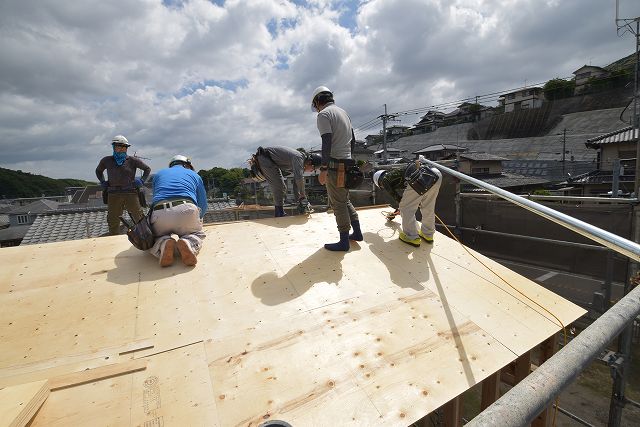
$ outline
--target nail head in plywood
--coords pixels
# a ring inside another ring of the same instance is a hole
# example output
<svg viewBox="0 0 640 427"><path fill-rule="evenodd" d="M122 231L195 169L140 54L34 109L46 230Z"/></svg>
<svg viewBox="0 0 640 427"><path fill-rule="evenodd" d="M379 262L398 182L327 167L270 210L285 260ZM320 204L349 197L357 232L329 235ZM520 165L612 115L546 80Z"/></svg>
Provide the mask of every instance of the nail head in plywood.
<svg viewBox="0 0 640 427"><path fill-rule="evenodd" d="M23 427L29 422L47 398L49 394L48 380L43 380L4 388L0 390L0 426L5 427Z"/></svg>

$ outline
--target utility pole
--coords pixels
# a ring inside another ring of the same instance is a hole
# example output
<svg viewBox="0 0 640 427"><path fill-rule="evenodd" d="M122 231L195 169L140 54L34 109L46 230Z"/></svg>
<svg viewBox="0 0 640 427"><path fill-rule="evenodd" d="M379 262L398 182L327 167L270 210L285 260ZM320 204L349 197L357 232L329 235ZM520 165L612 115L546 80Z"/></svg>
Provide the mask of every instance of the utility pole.
<svg viewBox="0 0 640 427"><path fill-rule="evenodd" d="M566 155L565 157L566 151L566 134L567 128L563 129L563 135L562 154L562 174L563 180L566 175L565 165Z"/></svg>
<svg viewBox="0 0 640 427"><path fill-rule="evenodd" d="M613 378L612 394L610 404L608 426L617 427L621 426L622 411L628 400L625 394L625 388L630 366L631 348L633 329L633 324L628 324L619 336L615 360L610 361L611 374ZM636 158L634 190L636 200L640 194L640 127L638 111L640 60L640 16L632 19L618 19L619 0L616 0L616 25L619 33L620 29L625 28L635 35L635 51L634 102L633 111L631 120L632 132L636 132ZM623 294L627 295L631 290L631 283L636 280L639 269L638 263L630 261L628 271L629 279L625 282ZM632 229L634 242L640 242L640 209L635 205L633 210Z"/></svg>
<svg viewBox="0 0 640 427"><path fill-rule="evenodd" d="M383 116L381 116L383 121L383 162L386 164L388 160L387 145L387 143L386 122L388 118L387 113L387 106L385 102L384 107L385 112Z"/></svg>
<svg viewBox="0 0 640 427"><path fill-rule="evenodd" d="M387 114L387 106L385 103L384 106L385 111L384 115L378 116L378 118L382 119L383 125L383 163L387 163L388 159L387 142L387 136L386 125L387 121L391 120L392 121L397 116Z"/></svg>

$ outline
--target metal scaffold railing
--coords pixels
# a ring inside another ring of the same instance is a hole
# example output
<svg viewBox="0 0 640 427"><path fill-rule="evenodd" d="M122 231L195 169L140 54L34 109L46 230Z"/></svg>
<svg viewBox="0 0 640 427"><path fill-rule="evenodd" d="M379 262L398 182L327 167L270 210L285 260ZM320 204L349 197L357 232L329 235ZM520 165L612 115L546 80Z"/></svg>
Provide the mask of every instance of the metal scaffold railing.
<svg viewBox="0 0 640 427"><path fill-rule="evenodd" d="M556 354L467 424L471 426L520 426L529 424L568 386L574 381L577 377L599 354L612 341L640 314L640 285L632 290ZM426 160L427 164L462 181L472 184L584 236L636 261L640 261L640 246L636 243L535 202L504 190L434 162ZM616 368L624 371L624 366L629 364L624 355Z"/></svg>

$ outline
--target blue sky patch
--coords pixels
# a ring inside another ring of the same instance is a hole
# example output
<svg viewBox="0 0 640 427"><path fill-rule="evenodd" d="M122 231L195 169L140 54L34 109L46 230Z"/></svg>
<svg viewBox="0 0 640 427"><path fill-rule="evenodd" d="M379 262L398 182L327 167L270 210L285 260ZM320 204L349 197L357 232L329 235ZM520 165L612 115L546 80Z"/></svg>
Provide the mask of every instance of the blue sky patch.
<svg viewBox="0 0 640 427"><path fill-rule="evenodd" d="M183 87L176 93L173 95L178 99L183 97L188 96L194 93L198 90L204 89L207 87L219 87L223 89L231 92L235 92L239 88L246 88L249 82L245 79L240 79L238 80L205 80L201 82L196 82Z"/></svg>
<svg viewBox="0 0 640 427"><path fill-rule="evenodd" d="M358 0L346 0L337 4L337 8L341 13L339 19L339 25L350 30L351 33L354 33L357 25L356 20L359 4L362 2Z"/></svg>

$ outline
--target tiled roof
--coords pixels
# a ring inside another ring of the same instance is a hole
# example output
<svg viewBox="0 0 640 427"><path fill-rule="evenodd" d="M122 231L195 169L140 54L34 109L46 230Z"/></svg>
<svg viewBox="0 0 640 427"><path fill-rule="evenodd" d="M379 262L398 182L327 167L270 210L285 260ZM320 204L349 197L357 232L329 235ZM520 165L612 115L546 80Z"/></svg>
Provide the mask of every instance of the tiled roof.
<svg viewBox="0 0 640 427"><path fill-rule="evenodd" d="M598 148L604 144L614 143L629 142L633 142L637 141L638 135L638 129L633 129L632 125L624 128L611 132L605 134L591 139L587 139L586 146L592 148Z"/></svg>
<svg viewBox="0 0 640 427"><path fill-rule="evenodd" d="M467 148L460 146L452 144L434 144L422 149L413 152L413 154L418 154L437 151L449 150L462 151L466 151Z"/></svg>
<svg viewBox="0 0 640 427"><path fill-rule="evenodd" d="M57 211L38 215L35 221L30 227L25 226L28 230L22 241L23 245L82 239L102 236L108 234L107 209L103 208L68 211ZM237 219L236 213L228 208L235 207L235 201L214 201L208 203L208 210L205 214L204 223L233 221ZM124 219L130 219L125 211Z"/></svg>
<svg viewBox="0 0 640 427"><path fill-rule="evenodd" d="M208 202L208 209L203 219L203 223L224 222L233 221L237 220L237 216L235 212L228 208L235 208L236 204L235 201L214 201L212 202Z"/></svg>
<svg viewBox="0 0 640 427"><path fill-rule="evenodd" d="M21 245L45 243L90 238L108 234L107 213L107 209L96 209L94 210L89 210L70 212L59 212L43 214L39 215L29 229L22 241ZM128 219L128 214L125 213L124 218Z"/></svg>
<svg viewBox="0 0 640 427"><path fill-rule="evenodd" d="M10 222L9 219L8 215L4 214L0 214L0 228L8 226Z"/></svg>
<svg viewBox="0 0 640 427"><path fill-rule="evenodd" d="M0 241L16 240L22 238L28 231L31 225L20 225L18 226L9 227L4 229L0 229Z"/></svg>
<svg viewBox="0 0 640 427"><path fill-rule="evenodd" d="M541 185L550 183L549 179L534 177L530 177L507 173L504 173L498 176L493 176L484 178L482 177L474 177L482 181L500 188L506 189L514 187L533 185ZM476 189L478 187L472 186Z"/></svg>
<svg viewBox="0 0 640 427"><path fill-rule="evenodd" d="M494 155L487 153L474 152L472 153L460 153L460 158L476 161L500 161L507 160L506 158Z"/></svg>
<svg viewBox="0 0 640 427"><path fill-rule="evenodd" d="M11 210L8 214L23 214L28 213L35 214L47 212L56 210L61 203L45 199L41 199L24 206L18 206Z"/></svg>

